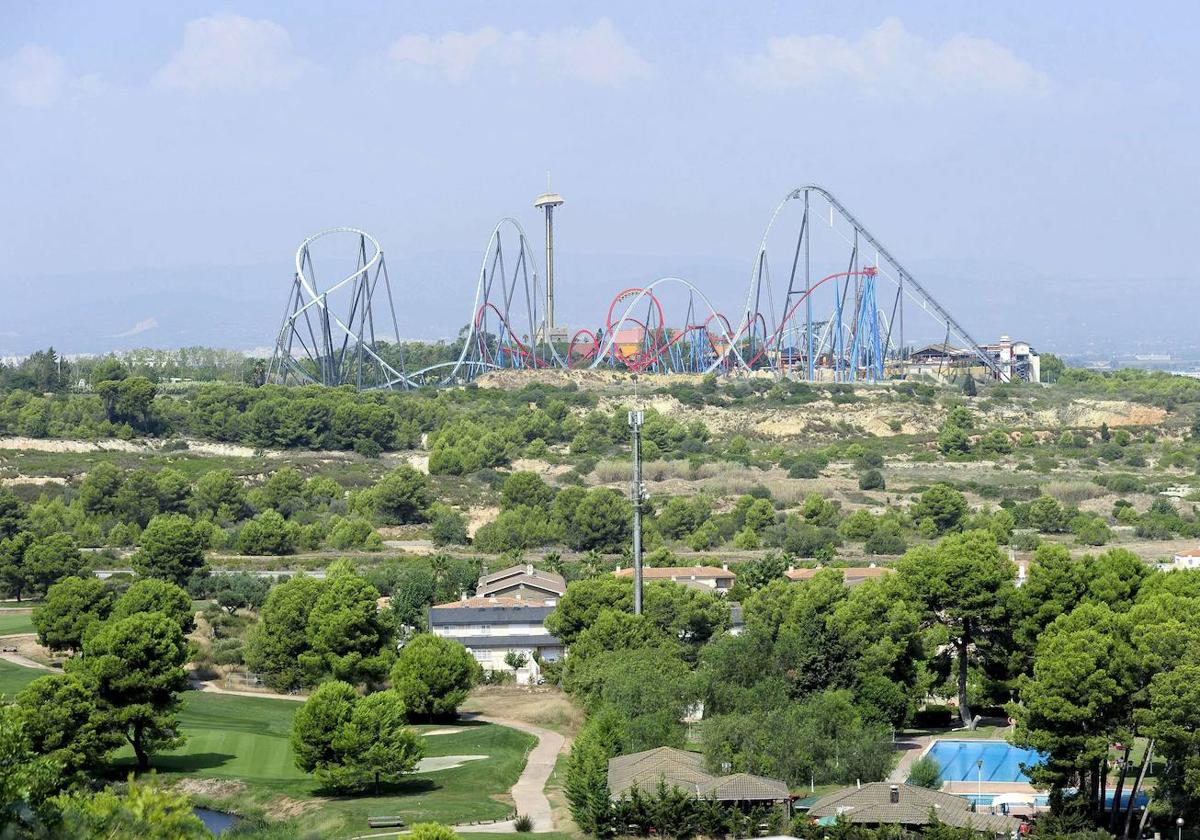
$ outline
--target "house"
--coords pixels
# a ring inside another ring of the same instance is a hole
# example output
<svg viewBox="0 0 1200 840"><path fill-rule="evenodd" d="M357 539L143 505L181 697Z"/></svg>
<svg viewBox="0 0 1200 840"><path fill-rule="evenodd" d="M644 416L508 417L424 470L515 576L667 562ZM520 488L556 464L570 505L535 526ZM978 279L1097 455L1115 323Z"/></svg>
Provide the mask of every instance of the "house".
<svg viewBox="0 0 1200 840"><path fill-rule="evenodd" d="M468 649L486 672L513 671L519 684L535 683L541 677L537 659L554 662L563 656L564 644L544 627L544 620L554 610L556 599L526 599L519 597L488 596L467 598L431 607L428 612L429 629L433 634L458 641ZM515 670L505 659L510 652L524 657L525 663Z"/></svg>
<svg viewBox="0 0 1200 840"><path fill-rule="evenodd" d="M1160 569L1164 571L1200 569L1200 548L1176 552L1171 562L1164 562L1159 564Z"/></svg>
<svg viewBox="0 0 1200 840"><path fill-rule="evenodd" d="M549 598L554 599L562 597L566 590L566 581L561 575L536 569L532 564L522 564L512 566L494 573L488 573L485 566L476 586L475 596L480 597L496 596L515 597L532 600Z"/></svg>
<svg viewBox="0 0 1200 840"><path fill-rule="evenodd" d="M808 809L809 817L819 824L830 824L839 819L870 826L891 825L914 827L928 825L935 820L959 828L968 828L998 836L1008 836L1018 829L1020 822L1010 817L975 812L967 799L948 793L901 783L876 782L854 787L847 787L821 797Z"/></svg>
<svg viewBox="0 0 1200 840"><path fill-rule="evenodd" d="M640 792L653 794L661 782L698 798L710 798L717 801L753 804L767 802L789 804L790 798L789 789L784 781L743 773L715 777L705 770L702 754L666 747L659 748L612 758L608 763L608 787L611 798L615 800L627 795L636 787Z"/></svg>
<svg viewBox="0 0 1200 840"><path fill-rule="evenodd" d="M659 580L668 580L705 591L725 593L732 588L736 580L736 574L723 565L719 568L707 566L669 567L654 567L644 566L642 572L643 580L647 582ZM614 573L617 577L632 578L635 569L618 567Z"/></svg>
<svg viewBox="0 0 1200 840"><path fill-rule="evenodd" d="M880 578L895 571L893 568L872 565L865 567L824 567L819 565L813 568L799 568L789 567L784 575L792 582L812 579L820 572L828 568L841 573L844 585L848 587L856 586L867 580Z"/></svg>

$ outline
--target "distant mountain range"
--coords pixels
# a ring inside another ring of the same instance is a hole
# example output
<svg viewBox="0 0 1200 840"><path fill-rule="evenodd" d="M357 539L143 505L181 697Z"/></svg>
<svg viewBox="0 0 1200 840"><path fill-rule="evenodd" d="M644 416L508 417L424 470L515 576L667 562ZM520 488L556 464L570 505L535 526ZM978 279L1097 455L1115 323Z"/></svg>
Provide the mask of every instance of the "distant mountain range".
<svg viewBox="0 0 1200 840"><path fill-rule="evenodd" d="M143 347L215 346L245 350L272 346L292 280L290 263L238 266L205 266L3 278L6 302L0 313L0 356L20 355L51 344L66 353L94 353ZM970 262L908 264L909 271L982 343L1005 334L1029 340L1039 349L1061 352L1127 352L1196 344L1195 312L1200 311L1200 283L1167 277L1111 280L1042 277L1025 268ZM557 322L592 328L602 325L614 293L668 275L684 277L706 292L716 307L729 314L743 309L750 267L744 260L566 252L557 256ZM418 254L399 259L389 255L389 270L402 338L427 340L451 337L469 320L479 267L479 254L465 251ZM910 303L906 316L906 337L911 341L943 339L935 325ZM669 323L681 321L686 301L680 292L664 292ZM894 293L884 280L879 293L881 302Z"/></svg>

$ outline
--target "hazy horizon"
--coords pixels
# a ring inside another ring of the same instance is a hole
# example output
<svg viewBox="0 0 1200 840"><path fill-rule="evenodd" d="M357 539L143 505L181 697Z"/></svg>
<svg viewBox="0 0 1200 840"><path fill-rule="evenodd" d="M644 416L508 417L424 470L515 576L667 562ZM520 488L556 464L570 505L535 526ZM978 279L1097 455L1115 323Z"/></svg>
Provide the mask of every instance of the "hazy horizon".
<svg viewBox="0 0 1200 840"><path fill-rule="evenodd" d="M1017 334L1049 350L1073 350L1104 340L1145 347L1187 340L1200 299L1191 258L1200 117L1192 95L1188 35L1200 25L1200 8L1177 2L1140 10L1116 3L1014 8L978 3L759 3L733 9L721 3L512 4L355 3L353 11L276 2L185 3L96 7L10 2L0 14L0 172L7 200L0 208L0 354L24 353L52 342L67 352L206 344L242 349L271 344L285 303L295 247L307 234L340 224L361 227L380 239L409 309L400 333L413 339L452 336L465 321L486 237L499 217L515 216L540 249L542 232L532 200L550 178L567 200L558 217L560 313L572 325L595 322L616 290L668 274L684 276L736 310L766 221L789 188L815 182L835 193L980 341Z"/></svg>

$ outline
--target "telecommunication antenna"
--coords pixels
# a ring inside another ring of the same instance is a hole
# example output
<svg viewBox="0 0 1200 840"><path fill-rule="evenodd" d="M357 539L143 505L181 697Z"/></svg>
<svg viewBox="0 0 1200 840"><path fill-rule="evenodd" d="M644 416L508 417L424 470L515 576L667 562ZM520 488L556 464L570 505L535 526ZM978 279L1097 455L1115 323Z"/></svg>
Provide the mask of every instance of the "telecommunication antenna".
<svg viewBox="0 0 1200 840"><path fill-rule="evenodd" d="M640 432L644 421L644 413L640 408L628 412L628 423L631 430L632 464L632 480L630 488L630 497L633 513L632 542L634 577L634 615L642 614L643 577L641 527L642 504L645 498L645 487L642 481Z"/></svg>

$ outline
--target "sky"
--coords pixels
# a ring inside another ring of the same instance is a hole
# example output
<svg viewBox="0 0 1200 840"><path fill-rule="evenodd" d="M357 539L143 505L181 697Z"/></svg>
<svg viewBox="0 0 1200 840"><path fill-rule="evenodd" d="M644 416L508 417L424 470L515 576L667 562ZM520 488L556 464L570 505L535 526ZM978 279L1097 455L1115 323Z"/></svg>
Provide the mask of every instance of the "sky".
<svg viewBox="0 0 1200 840"><path fill-rule="evenodd" d="M55 334L48 313L60 313L70 332L56 343L80 351L132 343L269 343L287 294L293 251L306 234L341 224L364 228L381 240L392 264L406 267L413 301L429 301L430 311L404 315L410 335L453 334L465 317L449 304L468 298L487 236L499 217L514 216L533 234L539 227L532 200L550 182L567 200L558 217L563 307L684 266L721 291L743 290L762 232L776 203L794 186L817 182L833 192L906 264L924 267L980 332L1033 330L1035 341L1054 343L1053 324L1111 324L1153 338L1157 300L1169 317L1180 317L1179 300L1199 304L1193 255L1200 181L1200 110L1195 97L1194 33L1200 30L1200 6L1194 3L728 2L259 2L85 3L0 0L0 292L0 351L24 352ZM1022 299L1048 294L1066 311L1008 328L968 309L1009 278ZM1138 298L1137 324L1119 309L1125 288ZM222 334L222 319L241 326Z"/></svg>

